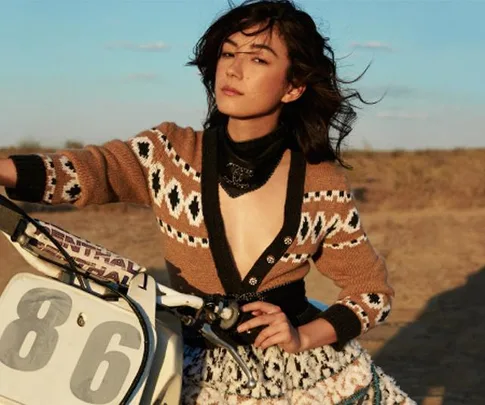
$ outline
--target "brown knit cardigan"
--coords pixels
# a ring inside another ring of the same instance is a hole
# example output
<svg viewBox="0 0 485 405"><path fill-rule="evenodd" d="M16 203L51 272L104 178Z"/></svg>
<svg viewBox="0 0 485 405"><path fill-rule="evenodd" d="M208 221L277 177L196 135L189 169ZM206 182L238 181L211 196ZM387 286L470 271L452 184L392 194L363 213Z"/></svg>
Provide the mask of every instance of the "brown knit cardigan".
<svg viewBox="0 0 485 405"><path fill-rule="evenodd" d="M311 258L320 272L334 281L341 289L338 299L321 315L335 327L340 344L359 335L383 321L389 313L393 291L388 283L385 263L372 247L363 228L343 169L330 161L314 165L306 163L302 152L292 151L283 227L274 240L261 255L242 281L232 258L222 223L218 192L217 159L217 136L210 131L195 131L191 128L182 128L173 123L165 122L156 127L142 132L127 141L114 140L102 146L88 146L79 150L66 150L53 154L12 156L18 172L17 188L6 190L11 198L48 204L71 203L78 207L122 201L151 206L157 219L163 238L165 258L170 268L173 288L188 292L187 286L205 293L239 293L263 291L304 278L309 273Z"/></svg>

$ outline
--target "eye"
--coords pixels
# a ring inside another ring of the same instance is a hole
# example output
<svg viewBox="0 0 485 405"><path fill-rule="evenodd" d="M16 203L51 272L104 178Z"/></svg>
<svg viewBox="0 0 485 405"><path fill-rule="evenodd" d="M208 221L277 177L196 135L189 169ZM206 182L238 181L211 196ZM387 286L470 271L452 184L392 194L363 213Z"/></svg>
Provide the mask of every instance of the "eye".
<svg viewBox="0 0 485 405"><path fill-rule="evenodd" d="M256 63L261 64L268 64L267 61L264 60L260 58L255 58L253 59Z"/></svg>
<svg viewBox="0 0 485 405"><path fill-rule="evenodd" d="M228 52L222 52L221 55L221 57L225 58L229 58L234 56L234 53Z"/></svg>

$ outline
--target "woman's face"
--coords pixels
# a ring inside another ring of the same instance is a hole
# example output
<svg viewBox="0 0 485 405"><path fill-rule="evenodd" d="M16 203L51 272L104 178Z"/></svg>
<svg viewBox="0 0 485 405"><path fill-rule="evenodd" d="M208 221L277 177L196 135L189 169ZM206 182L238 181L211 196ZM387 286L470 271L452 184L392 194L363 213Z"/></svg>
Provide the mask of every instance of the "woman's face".
<svg viewBox="0 0 485 405"><path fill-rule="evenodd" d="M279 36L278 31L274 28L272 36L268 30L253 36L244 35L241 31L230 36L223 45L221 54L217 64L215 86L215 94L218 111L230 117L240 119L246 119L260 117L278 112L281 108L282 104L293 100L295 92L286 80L288 68L290 64L287 48L283 39ZM258 30L253 28L246 31L247 35Z"/></svg>

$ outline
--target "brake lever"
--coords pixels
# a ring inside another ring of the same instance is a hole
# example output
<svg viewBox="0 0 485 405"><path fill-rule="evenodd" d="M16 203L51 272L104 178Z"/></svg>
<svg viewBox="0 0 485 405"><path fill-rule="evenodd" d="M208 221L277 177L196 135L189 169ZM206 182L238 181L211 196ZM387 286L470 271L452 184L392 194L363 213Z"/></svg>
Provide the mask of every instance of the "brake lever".
<svg viewBox="0 0 485 405"><path fill-rule="evenodd" d="M204 337L212 343L218 346L223 347L229 352L247 377L248 378L247 387L251 389L256 386L256 381L253 377L248 367L244 362L233 346L228 343L215 334L211 327L208 323L205 323L199 331Z"/></svg>

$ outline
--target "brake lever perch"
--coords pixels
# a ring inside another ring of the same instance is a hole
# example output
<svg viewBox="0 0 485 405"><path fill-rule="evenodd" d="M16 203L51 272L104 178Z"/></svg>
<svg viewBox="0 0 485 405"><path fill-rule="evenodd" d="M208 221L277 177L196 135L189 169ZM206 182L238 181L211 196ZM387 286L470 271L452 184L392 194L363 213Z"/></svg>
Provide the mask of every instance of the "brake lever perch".
<svg viewBox="0 0 485 405"><path fill-rule="evenodd" d="M208 340L212 343L218 346L223 347L229 352L247 377L248 378L247 387L251 389L256 386L256 381L253 377L248 367L244 362L233 346L228 343L215 334L211 327L208 323L204 323L203 327L199 330L202 335Z"/></svg>

